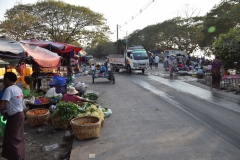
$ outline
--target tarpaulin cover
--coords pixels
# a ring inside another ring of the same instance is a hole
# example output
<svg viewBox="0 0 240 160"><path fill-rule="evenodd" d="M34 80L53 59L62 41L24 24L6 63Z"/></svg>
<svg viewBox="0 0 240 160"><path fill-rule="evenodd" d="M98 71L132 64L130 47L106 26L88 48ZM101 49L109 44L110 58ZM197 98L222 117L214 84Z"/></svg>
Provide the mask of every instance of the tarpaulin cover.
<svg viewBox="0 0 240 160"><path fill-rule="evenodd" d="M55 69L61 65L61 57L57 54L50 51L46 49L39 47L35 47L32 51L31 47L27 46L28 45L23 45L24 50L26 51L28 55L33 57L33 59L38 65L40 69L47 69L52 70L50 69Z"/></svg>
<svg viewBox="0 0 240 160"><path fill-rule="evenodd" d="M16 41L11 39L4 36L3 36L1 37L0 38L0 58L5 61L10 63L10 65L15 66L22 58L26 58L26 55L23 48L20 43Z"/></svg>
<svg viewBox="0 0 240 160"><path fill-rule="evenodd" d="M82 48L73 46L74 45L64 43L48 41L33 39L29 40L22 40L19 42L26 44L33 45L48 49L52 51L53 52L60 53L58 54L63 53L70 53L72 51L77 52L81 51Z"/></svg>
<svg viewBox="0 0 240 160"><path fill-rule="evenodd" d="M37 46L51 50L56 49L56 50L60 50L64 49L65 45L64 47L64 44L58 44L51 41L47 41L34 39L29 39L31 40L21 40L20 42L24 44L34 45Z"/></svg>
<svg viewBox="0 0 240 160"><path fill-rule="evenodd" d="M70 53L71 51L78 52L82 50L82 48L80 47L76 47L70 44L63 43L59 42L56 42L56 44L60 44L64 45L64 48L61 50L59 50L53 49L53 52L60 53Z"/></svg>
<svg viewBox="0 0 240 160"><path fill-rule="evenodd" d="M5 52L5 53L7 52L15 54L19 54L24 52L24 51L20 43L14 40L10 39L6 37L0 37L0 52Z"/></svg>

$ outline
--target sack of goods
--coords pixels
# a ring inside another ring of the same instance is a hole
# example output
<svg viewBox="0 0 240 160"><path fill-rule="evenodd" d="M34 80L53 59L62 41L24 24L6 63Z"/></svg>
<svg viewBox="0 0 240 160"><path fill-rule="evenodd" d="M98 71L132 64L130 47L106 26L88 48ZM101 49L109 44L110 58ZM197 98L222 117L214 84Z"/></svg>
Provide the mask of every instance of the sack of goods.
<svg viewBox="0 0 240 160"><path fill-rule="evenodd" d="M87 85L83 82L78 82L76 83L75 83L71 86L74 87L76 90L81 91L85 91L87 89L88 85Z"/></svg>

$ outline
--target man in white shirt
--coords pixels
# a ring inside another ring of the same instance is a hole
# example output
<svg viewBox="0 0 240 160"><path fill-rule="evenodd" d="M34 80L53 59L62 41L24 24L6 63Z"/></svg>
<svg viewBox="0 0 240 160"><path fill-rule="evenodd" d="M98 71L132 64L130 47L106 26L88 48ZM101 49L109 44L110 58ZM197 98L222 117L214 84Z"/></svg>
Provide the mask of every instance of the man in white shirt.
<svg viewBox="0 0 240 160"><path fill-rule="evenodd" d="M160 57L156 54L154 61L155 65L155 69L158 68L159 58Z"/></svg>
<svg viewBox="0 0 240 160"><path fill-rule="evenodd" d="M15 84L17 77L14 72L6 72L4 75L3 83L5 87L4 93L3 94L2 99L0 102L0 108L2 108L6 107L7 112L7 116L4 116L8 119L7 120L6 126L4 134L2 150L2 157L6 158L7 159L12 159L21 160L25 159L25 147L24 126L24 122L25 116L23 110L24 105L23 97L23 93L21 89L16 85Z"/></svg>

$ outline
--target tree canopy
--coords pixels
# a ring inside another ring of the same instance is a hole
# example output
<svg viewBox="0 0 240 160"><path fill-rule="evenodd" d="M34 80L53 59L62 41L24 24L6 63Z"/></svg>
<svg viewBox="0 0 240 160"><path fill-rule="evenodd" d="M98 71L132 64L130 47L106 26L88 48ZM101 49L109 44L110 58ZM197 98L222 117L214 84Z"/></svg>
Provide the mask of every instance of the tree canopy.
<svg viewBox="0 0 240 160"><path fill-rule="evenodd" d="M233 28L235 29L230 29L230 31L228 33L224 34L220 34L219 38L214 42L214 47L215 49L214 54L220 57L224 64L224 68L226 69L230 68L234 68L234 62L238 62L236 61L240 60L240 28Z"/></svg>
<svg viewBox="0 0 240 160"><path fill-rule="evenodd" d="M94 12L88 8L81 6L77 6L65 3L63 1L49 0L41 0L34 4L26 4L28 5L18 4L16 5L5 13L5 20L1 21L0 25L1 33L6 34L16 40L30 38L49 39L53 41L68 43L79 43L82 41L87 44L93 46L99 44L104 43L109 41L109 36L110 32L109 28L106 24L106 20L102 14Z"/></svg>

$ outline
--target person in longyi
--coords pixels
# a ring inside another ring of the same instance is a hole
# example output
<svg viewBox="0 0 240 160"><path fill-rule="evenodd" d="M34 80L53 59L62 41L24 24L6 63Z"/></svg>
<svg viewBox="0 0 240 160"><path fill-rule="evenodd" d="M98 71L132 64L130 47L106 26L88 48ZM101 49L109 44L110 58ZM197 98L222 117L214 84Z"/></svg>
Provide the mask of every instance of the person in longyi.
<svg viewBox="0 0 240 160"><path fill-rule="evenodd" d="M2 98L0 102L0 107L1 109L6 107L7 113L6 112L3 118L7 120L5 129L4 134L2 150L2 157L7 159L10 160L24 160L25 158L25 145L24 126L24 122L25 116L23 111L24 107L23 94L22 90L15 84L17 77L15 73L11 72L5 72L3 81L4 87L4 92Z"/></svg>

